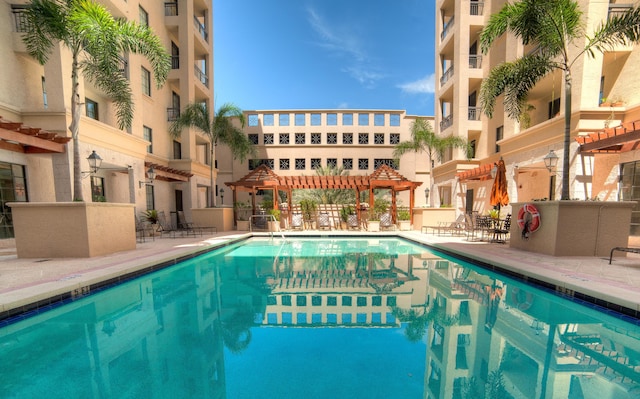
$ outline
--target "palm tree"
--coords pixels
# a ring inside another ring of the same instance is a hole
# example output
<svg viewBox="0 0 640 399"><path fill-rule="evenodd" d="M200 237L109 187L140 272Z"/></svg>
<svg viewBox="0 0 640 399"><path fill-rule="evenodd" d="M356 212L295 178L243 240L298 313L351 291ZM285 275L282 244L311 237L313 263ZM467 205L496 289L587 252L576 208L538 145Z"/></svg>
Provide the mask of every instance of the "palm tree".
<svg viewBox="0 0 640 399"><path fill-rule="evenodd" d="M311 200L318 204L351 204L355 203L355 194L354 190L340 189L298 189L293 191L292 196L292 201L297 203L303 200ZM328 166L324 167L319 167L315 169L315 174L318 176L349 176L349 171L339 166Z"/></svg>
<svg viewBox="0 0 640 399"><path fill-rule="evenodd" d="M196 129L203 133L210 141L210 181L208 207L216 207L216 199L214 195L215 180L213 170L215 162L215 147L220 143L227 145L234 157L244 161L248 155L254 155L256 151L254 146L241 129L234 125L233 118L237 118L243 128L246 120L241 109L231 103L225 103L219 108L212 119L210 115L210 111L206 103L194 103L188 105L176 120L170 125L169 134L174 138L179 138L183 129L191 127Z"/></svg>
<svg viewBox="0 0 640 399"><path fill-rule="evenodd" d="M429 164L432 170L434 163L437 158L439 162L443 159L446 149L458 148L465 149L469 156L469 145L466 139L452 135L445 137L438 137L433 130L429 121L423 118L417 118L413 123L411 130L411 139L395 145L393 155L398 164L399 158L406 153L410 152L421 153L423 152L427 154ZM433 177L430 173L429 189L431 190L433 185ZM433 205L433 196L430 197L430 205Z"/></svg>
<svg viewBox="0 0 640 399"><path fill-rule="evenodd" d="M133 116L133 103L130 82L121 71L122 56L126 53L135 53L143 55L150 62L158 88L164 83L171 67L170 57L159 39L148 27L132 22L114 18L103 6L91 0L31 0L25 13L30 27L22 36L29 54L42 65L46 64L53 49L61 44L70 50L72 58L71 69L71 122L69 128L73 142L73 171L74 175L73 194L74 201L83 201L79 143L79 125L83 104L79 94L80 73L112 99L115 105L119 129L131 127Z"/></svg>
<svg viewBox="0 0 640 399"><path fill-rule="evenodd" d="M559 70L563 74L564 84L564 131L562 185L561 200L569 200L569 176L572 78L571 69L575 62L586 54L593 57L598 52L613 50L615 46L638 42L640 35L640 8L631 9L624 14L611 16L607 21L603 21L591 35L586 35L582 12L575 0L522 0L517 2L508 2L498 13L493 14L481 34L480 39L482 52L486 54L496 39L506 32L510 32L522 40L523 44L534 46L538 51L523 56L511 62L505 62L493 68L481 87L480 102L482 110L487 116L492 117L496 98L503 93L505 109L510 118L518 119L526 102L527 94L537 83L550 72Z"/></svg>

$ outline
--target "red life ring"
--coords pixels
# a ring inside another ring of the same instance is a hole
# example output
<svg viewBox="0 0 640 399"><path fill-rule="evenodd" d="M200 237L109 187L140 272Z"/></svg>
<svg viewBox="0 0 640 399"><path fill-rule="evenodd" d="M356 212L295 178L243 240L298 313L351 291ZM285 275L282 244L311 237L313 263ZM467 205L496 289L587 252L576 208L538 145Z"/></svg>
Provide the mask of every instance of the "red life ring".
<svg viewBox="0 0 640 399"><path fill-rule="evenodd" d="M535 232L540 226L540 216L539 212L535 206L531 204L526 204L519 210L517 223L521 230L525 228L525 224L529 223L527 227L528 232Z"/></svg>

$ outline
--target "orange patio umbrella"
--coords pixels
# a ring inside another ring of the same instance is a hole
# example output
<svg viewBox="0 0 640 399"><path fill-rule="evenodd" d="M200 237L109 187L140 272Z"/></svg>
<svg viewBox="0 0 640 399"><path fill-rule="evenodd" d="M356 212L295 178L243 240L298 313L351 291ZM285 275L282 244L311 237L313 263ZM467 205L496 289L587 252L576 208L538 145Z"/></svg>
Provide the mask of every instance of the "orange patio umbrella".
<svg viewBox="0 0 640 399"><path fill-rule="evenodd" d="M506 168L504 162L501 158L497 165L497 171L495 179L491 190L490 199L490 204L499 208L509 204L509 197L507 188Z"/></svg>

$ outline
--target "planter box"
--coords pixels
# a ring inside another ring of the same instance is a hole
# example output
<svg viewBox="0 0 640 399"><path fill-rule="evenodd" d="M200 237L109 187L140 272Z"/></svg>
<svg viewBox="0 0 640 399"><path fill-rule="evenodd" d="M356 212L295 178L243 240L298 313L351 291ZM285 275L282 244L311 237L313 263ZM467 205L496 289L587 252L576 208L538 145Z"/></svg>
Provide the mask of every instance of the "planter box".
<svg viewBox="0 0 640 399"><path fill-rule="evenodd" d="M411 222L408 220L401 220L403 221L398 221L398 224L399 230L403 231L407 231L411 230Z"/></svg>
<svg viewBox="0 0 640 399"><path fill-rule="evenodd" d="M280 230L280 221L268 221L267 223L268 227L268 231L273 232L281 231Z"/></svg>
<svg viewBox="0 0 640 399"><path fill-rule="evenodd" d="M543 201L541 202L532 202L540 214L540 226L538 230L530 234L529 240L522 239L521 230L517 223L517 216L524 203L512 203L513 216L513 222L510 229L510 247L523 250L557 256L600 256L608 257L612 248L618 246L628 247L631 216L631 212L635 202L564 201Z"/></svg>
<svg viewBox="0 0 640 399"><path fill-rule="evenodd" d="M214 208L196 208L191 210L193 223L198 226L216 227L218 232L233 230L233 208L229 207L218 207Z"/></svg>
<svg viewBox="0 0 640 399"><path fill-rule="evenodd" d="M368 231L375 232L379 232L380 230L380 222L378 221L368 221Z"/></svg>
<svg viewBox="0 0 640 399"><path fill-rule="evenodd" d="M17 254L19 258L73 258L98 256L135 249L136 243L134 204L67 202L51 203L27 203L11 203L14 225Z"/></svg>
<svg viewBox="0 0 640 399"><path fill-rule="evenodd" d="M249 231L250 228L249 221L245 221L239 220L236 223L238 232L239 231Z"/></svg>

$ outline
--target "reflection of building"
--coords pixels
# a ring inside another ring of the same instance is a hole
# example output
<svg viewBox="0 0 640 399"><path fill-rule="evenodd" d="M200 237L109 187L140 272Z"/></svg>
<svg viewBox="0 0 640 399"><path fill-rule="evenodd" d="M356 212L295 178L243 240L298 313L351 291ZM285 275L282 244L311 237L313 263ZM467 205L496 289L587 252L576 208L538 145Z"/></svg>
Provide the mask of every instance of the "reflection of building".
<svg viewBox="0 0 640 399"><path fill-rule="evenodd" d="M558 298L515 283L508 284L484 275L479 271L445 260L430 261L429 287L430 307L444 310L443 314L432 318L428 343L426 384L429 398L462 398L473 383L483 392L485 383L495 384L494 376L498 371L504 383L504 389L514 397L540 397L553 398L584 397L579 393L596 390L605 397L630 398L639 396L640 378L640 353L638 349L640 335L618 321L603 323L602 318L608 317L584 309Z"/></svg>

